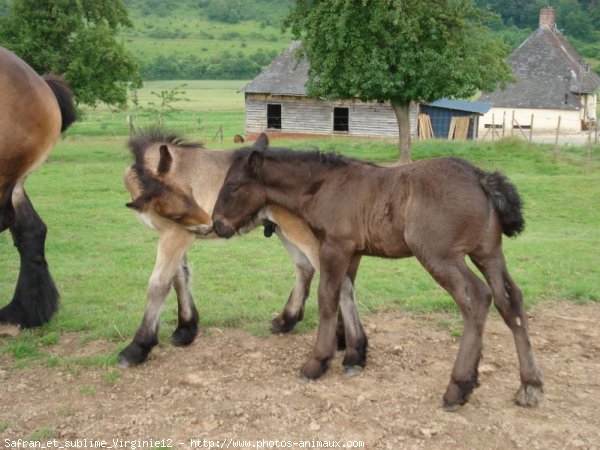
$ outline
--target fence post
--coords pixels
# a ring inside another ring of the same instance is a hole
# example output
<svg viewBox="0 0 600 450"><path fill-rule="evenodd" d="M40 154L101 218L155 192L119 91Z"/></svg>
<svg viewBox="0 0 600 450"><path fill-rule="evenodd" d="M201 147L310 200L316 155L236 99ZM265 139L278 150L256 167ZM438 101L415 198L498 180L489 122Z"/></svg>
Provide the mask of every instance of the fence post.
<svg viewBox="0 0 600 450"><path fill-rule="evenodd" d="M134 133L133 115L129 114L127 116L127 122L129 129L129 136L132 137Z"/></svg>
<svg viewBox="0 0 600 450"><path fill-rule="evenodd" d="M556 133L555 142L555 157L558 152L558 142L560 131L561 117L559 114L558 120Z"/></svg>
<svg viewBox="0 0 600 450"><path fill-rule="evenodd" d="M506 111L503 111L503 115L502 130L502 138L506 137L505 136L506 117Z"/></svg>
<svg viewBox="0 0 600 450"><path fill-rule="evenodd" d="M492 141L494 141L494 135L496 131L495 128L495 115L493 112L492 117Z"/></svg>
<svg viewBox="0 0 600 450"><path fill-rule="evenodd" d="M534 115L532 112L530 126L529 140L529 144L533 143L532 142L533 127L534 119Z"/></svg>
<svg viewBox="0 0 600 450"><path fill-rule="evenodd" d="M513 136L514 132L515 113L515 112L513 108L512 112L511 123L510 128L511 126L510 135Z"/></svg>

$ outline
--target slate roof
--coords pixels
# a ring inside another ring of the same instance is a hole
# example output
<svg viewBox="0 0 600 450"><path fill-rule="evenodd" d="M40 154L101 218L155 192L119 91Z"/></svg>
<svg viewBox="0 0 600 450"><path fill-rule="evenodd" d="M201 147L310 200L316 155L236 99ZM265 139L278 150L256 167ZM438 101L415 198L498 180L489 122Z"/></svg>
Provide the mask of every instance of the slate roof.
<svg viewBox="0 0 600 450"><path fill-rule="evenodd" d="M291 45L286 49L268 66L255 78L242 89L242 92L251 93L286 95L306 96L306 85L308 78L308 71L309 65L305 55L299 62L295 54L302 43L299 41L293 41Z"/></svg>
<svg viewBox="0 0 600 450"><path fill-rule="evenodd" d="M296 56L297 51L301 44L301 41L293 41L290 46L286 49L268 66L255 78L246 85L241 91L246 93L282 95L307 96L306 91L306 85L308 78L309 63L304 55L299 61ZM463 100L442 99L429 104L438 107L482 114L486 113L492 106L491 104L482 102L471 102Z"/></svg>
<svg viewBox="0 0 600 450"><path fill-rule="evenodd" d="M600 86L600 77L591 70L559 31L555 28L538 28L509 56L508 63L517 81L508 85L505 89L483 94L479 100L492 103L499 107L555 109L579 109L583 106L574 94L595 92Z"/></svg>

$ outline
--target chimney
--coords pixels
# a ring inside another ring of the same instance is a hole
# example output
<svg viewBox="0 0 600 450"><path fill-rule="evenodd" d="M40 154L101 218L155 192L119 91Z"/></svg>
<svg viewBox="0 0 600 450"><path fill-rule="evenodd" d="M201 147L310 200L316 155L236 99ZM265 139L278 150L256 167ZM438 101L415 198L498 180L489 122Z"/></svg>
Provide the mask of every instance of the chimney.
<svg viewBox="0 0 600 450"><path fill-rule="evenodd" d="M541 9L539 17L539 27L543 29L551 29L555 28L555 11L553 7L549 6Z"/></svg>

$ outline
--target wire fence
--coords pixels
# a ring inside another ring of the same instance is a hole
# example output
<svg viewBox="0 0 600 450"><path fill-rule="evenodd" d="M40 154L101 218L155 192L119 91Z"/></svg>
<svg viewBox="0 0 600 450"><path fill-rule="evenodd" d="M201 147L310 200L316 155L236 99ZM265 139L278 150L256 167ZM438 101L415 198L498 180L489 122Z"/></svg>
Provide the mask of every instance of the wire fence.
<svg viewBox="0 0 600 450"><path fill-rule="evenodd" d="M514 112L508 120L505 113L496 123L496 118L492 114L492 121L484 125L484 131L479 138L481 140L489 140L493 141L509 137L516 137L521 138L529 142L546 143L552 143L557 146L562 144L577 145L594 145L599 143L599 127L598 120L592 119L581 123L581 131L572 131L565 127L561 115L550 117L545 117L532 114L529 120L525 121L522 119L517 120ZM543 127L535 125L541 121L547 125ZM554 128L548 126L549 123L555 122Z"/></svg>
<svg viewBox="0 0 600 450"><path fill-rule="evenodd" d="M80 119L67 131L67 135L102 136L130 136L140 131L158 127L183 136L196 138L204 142L219 141L233 141L236 135L243 135L244 127L244 112L233 111L229 112L180 112L173 114L138 114L126 112L85 112Z"/></svg>

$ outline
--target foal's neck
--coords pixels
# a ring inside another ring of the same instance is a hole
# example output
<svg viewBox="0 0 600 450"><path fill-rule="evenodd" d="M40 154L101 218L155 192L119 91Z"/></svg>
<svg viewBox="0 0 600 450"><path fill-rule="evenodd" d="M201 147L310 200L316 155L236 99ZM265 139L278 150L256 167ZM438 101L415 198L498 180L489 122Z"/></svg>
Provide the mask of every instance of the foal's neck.
<svg viewBox="0 0 600 450"><path fill-rule="evenodd" d="M301 161L269 162L268 172L268 176L264 177L263 182L266 188L267 198L267 202L281 206L292 212L299 214L312 199L315 194L331 172L337 168L320 165L312 164Z"/></svg>

